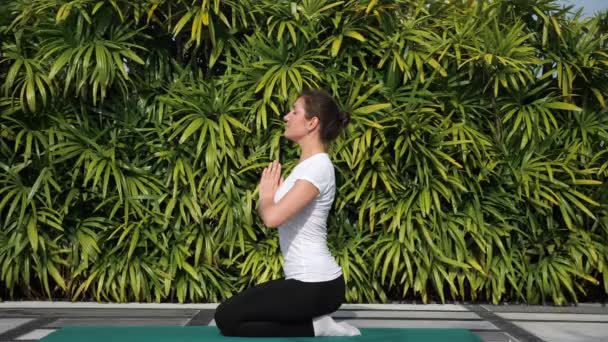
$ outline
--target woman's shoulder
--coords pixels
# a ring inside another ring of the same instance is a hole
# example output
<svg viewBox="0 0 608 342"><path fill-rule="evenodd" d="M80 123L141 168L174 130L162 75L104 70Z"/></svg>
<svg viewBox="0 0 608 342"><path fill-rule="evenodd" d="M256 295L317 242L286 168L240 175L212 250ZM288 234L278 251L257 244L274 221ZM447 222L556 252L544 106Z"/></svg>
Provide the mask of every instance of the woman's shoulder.
<svg viewBox="0 0 608 342"><path fill-rule="evenodd" d="M333 163L328 153L318 153L314 155L303 161L302 164L304 164L308 167L317 167L326 168L330 167L333 168Z"/></svg>
<svg viewBox="0 0 608 342"><path fill-rule="evenodd" d="M293 173L300 175L303 174L313 174L326 175L335 171L334 168L333 163L329 155L325 153L318 153L306 159L301 162L294 168Z"/></svg>

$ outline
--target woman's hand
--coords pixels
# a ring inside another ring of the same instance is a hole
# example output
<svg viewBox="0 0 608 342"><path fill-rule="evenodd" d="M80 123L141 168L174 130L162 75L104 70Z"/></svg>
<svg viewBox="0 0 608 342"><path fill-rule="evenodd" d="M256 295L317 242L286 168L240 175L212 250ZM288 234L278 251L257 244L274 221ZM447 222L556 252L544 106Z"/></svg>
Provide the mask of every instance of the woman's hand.
<svg viewBox="0 0 608 342"><path fill-rule="evenodd" d="M269 203L274 203L274 196L277 190L283 182L281 175L281 164L277 161L272 161L263 171L259 186L259 199L262 201L269 201Z"/></svg>

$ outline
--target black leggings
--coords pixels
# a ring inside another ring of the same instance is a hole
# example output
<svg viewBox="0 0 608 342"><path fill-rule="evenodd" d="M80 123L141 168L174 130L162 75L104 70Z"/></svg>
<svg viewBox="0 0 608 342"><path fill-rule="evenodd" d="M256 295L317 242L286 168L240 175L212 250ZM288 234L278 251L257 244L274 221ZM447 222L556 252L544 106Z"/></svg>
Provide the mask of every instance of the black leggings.
<svg viewBox="0 0 608 342"><path fill-rule="evenodd" d="M324 282L304 282L293 279L280 279L267 282L246 290L241 293L230 298L219 305L215 313L215 321L222 334L226 336L259 337L306 337L314 336L312 318L335 312L345 300L345 285L343 275L336 279Z"/></svg>

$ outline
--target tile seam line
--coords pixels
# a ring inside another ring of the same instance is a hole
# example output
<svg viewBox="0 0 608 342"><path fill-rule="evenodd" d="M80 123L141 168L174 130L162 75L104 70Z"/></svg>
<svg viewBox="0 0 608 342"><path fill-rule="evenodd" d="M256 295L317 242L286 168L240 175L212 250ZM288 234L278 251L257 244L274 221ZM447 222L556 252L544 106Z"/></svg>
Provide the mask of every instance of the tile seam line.
<svg viewBox="0 0 608 342"><path fill-rule="evenodd" d="M184 326L188 326L194 317L200 313L200 310L198 310L195 314L191 315L190 316L187 321L182 325Z"/></svg>
<svg viewBox="0 0 608 342"><path fill-rule="evenodd" d="M472 305L467 307L471 311L478 313L479 316L495 326L500 330L510 335L516 339L521 342L550 342L544 340L522 328L516 325L512 321L503 318L499 316L495 313L480 305Z"/></svg>

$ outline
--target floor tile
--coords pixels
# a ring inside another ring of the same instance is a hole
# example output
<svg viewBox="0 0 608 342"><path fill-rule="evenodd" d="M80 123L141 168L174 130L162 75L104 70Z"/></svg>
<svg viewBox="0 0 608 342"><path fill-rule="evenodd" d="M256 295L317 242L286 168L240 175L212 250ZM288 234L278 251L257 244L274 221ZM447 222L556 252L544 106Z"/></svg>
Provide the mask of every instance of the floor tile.
<svg viewBox="0 0 608 342"><path fill-rule="evenodd" d="M588 314L608 314L608 306L598 305L581 305L577 306L552 306L530 305L480 305L486 310L497 313L500 312L511 312L534 313L565 313Z"/></svg>
<svg viewBox="0 0 608 342"><path fill-rule="evenodd" d="M167 325L173 326L177 325L184 326L190 319L178 318L165 319L151 318L126 318L84 318L80 319L76 318L60 318L51 323L46 325L45 328L54 328L68 326L169 326Z"/></svg>
<svg viewBox="0 0 608 342"><path fill-rule="evenodd" d="M574 323L552 322L524 322L521 321L513 323L546 341L555 342L604 342L608 341L608 324L604 323Z"/></svg>
<svg viewBox="0 0 608 342"><path fill-rule="evenodd" d="M28 333L17 338L17 340L39 340L46 336L55 331L55 329L37 329Z"/></svg>
<svg viewBox="0 0 608 342"><path fill-rule="evenodd" d="M336 319L336 321L345 321L359 328L460 328L476 330L497 330L496 326L486 321L468 321L446 320L437 321L431 320L376 320L354 319L345 319L347 320Z"/></svg>
<svg viewBox="0 0 608 342"><path fill-rule="evenodd" d="M377 310L381 310L420 311L468 311L468 309L462 305L454 304L368 304L364 305L356 304L343 304L339 309L360 310L368 310L372 309Z"/></svg>
<svg viewBox="0 0 608 342"><path fill-rule="evenodd" d="M201 310L156 309L145 309L123 308L125 309L113 308L96 309L76 308L71 309L63 308L41 308L39 309L0 309L0 313L7 315L13 314L15 317L37 315L51 316L70 317L82 318L91 317L137 317L141 318L146 317L191 317Z"/></svg>
<svg viewBox="0 0 608 342"><path fill-rule="evenodd" d="M473 332L477 335L485 342L519 342L519 341L507 333L503 332L488 331L484 331L482 332Z"/></svg>
<svg viewBox="0 0 608 342"><path fill-rule="evenodd" d="M496 315L509 320L526 321L532 320L543 321L571 321L594 322L608 322L608 314L604 315L600 314L578 314L556 313L496 313Z"/></svg>
<svg viewBox="0 0 608 342"><path fill-rule="evenodd" d="M26 323L32 321L32 319L18 318L1 318L0 321L0 334L1 334L18 327L21 325Z"/></svg>
<svg viewBox="0 0 608 342"><path fill-rule="evenodd" d="M351 310L341 310L330 315L335 318L391 318L414 319L453 319L457 320L468 319L481 319L478 315L472 312L457 312L435 311L434 312L428 311L411 311L379 310L359 310L355 311Z"/></svg>

